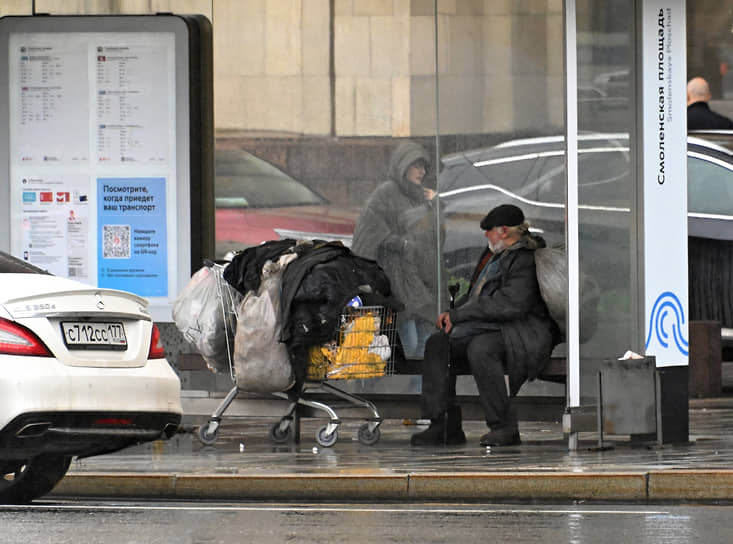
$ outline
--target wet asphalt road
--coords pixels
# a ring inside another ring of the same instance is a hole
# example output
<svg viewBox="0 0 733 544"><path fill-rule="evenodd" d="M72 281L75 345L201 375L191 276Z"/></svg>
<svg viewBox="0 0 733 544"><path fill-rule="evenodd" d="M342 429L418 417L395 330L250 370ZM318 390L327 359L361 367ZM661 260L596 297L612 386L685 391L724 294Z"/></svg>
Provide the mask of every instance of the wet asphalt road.
<svg viewBox="0 0 733 544"><path fill-rule="evenodd" d="M322 504L166 502L80 501L40 501L30 506L0 506L0 543L68 544L89 543L119 544L144 543L208 544L241 542L266 543L289 542L311 542L320 544L373 542L386 543L490 542L613 543L665 544L684 543L730 543L733 532L733 505L663 505L629 504L598 505L414 504Z"/></svg>

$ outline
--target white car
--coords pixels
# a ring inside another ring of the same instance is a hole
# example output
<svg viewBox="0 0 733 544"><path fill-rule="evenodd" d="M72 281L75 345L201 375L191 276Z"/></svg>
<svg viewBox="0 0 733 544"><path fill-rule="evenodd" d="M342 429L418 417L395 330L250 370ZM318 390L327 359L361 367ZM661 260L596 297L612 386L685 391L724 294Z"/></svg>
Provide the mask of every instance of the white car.
<svg viewBox="0 0 733 544"><path fill-rule="evenodd" d="M73 457L86 457L115 451L133 444L169 437L176 431L181 421L180 380L167 361L158 330L146 309L147 301L128 292L96 288L52 275L6 253L0 252L0 431L0 503L24 503L46 494L63 478Z"/></svg>

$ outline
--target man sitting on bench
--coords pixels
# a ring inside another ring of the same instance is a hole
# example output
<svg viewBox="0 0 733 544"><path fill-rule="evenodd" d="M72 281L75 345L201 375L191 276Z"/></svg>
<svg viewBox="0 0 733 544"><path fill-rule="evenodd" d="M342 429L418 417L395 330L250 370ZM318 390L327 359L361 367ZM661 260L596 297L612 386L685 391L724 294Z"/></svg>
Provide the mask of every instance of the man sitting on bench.
<svg viewBox="0 0 733 544"><path fill-rule="evenodd" d="M500 446L521 444L515 409L511 401L526 380L535 378L549 359L552 350L559 338L559 331L541 297L535 271L534 250L546 244L541 237L531 234L521 209L513 205L501 205L491 210L480 224L489 242L473 273L468 293L455 307L439 315L436 325L441 330L433 334L426 343L422 375L421 411L423 417L432 420L429 428L410 437L412 445L464 444L466 440L462 427L460 407L456 403L456 375L470 373L474 376L489 432L481 437L480 446ZM504 376L508 374L508 391Z"/></svg>

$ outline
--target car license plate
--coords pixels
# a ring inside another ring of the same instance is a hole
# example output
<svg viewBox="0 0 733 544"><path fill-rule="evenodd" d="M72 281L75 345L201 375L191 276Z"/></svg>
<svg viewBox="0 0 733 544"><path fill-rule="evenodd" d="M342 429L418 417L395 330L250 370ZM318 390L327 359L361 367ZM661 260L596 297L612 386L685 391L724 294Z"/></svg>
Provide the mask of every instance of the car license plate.
<svg viewBox="0 0 733 544"><path fill-rule="evenodd" d="M76 349L127 350L127 342L124 327L121 322L62 322L61 325L64 337L65 344L70 348Z"/></svg>

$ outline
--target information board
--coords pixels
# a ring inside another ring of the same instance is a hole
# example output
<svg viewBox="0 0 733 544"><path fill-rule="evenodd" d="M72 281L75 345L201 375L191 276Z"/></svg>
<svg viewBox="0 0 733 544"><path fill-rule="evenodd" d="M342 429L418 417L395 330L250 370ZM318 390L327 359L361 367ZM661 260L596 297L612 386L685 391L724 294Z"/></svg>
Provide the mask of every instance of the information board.
<svg viewBox="0 0 733 544"><path fill-rule="evenodd" d="M643 139L643 233L645 324L645 354L656 356L657 366L687 365L689 360L689 325L687 249L687 173L686 150L686 62L685 49L686 15L684 3L676 0L645 0L642 5L642 46L641 50L643 115L642 119Z"/></svg>
<svg viewBox="0 0 733 544"><path fill-rule="evenodd" d="M0 40L7 55L0 60L0 103L4 130L0 160L6 171L7 220L0 228L0 247L54 274L102 287L128 290L148 299L154 319L169 322L171 302L190 276L191 248L191 179L189 26L177 16L109 17L8 17L0 19Z"/></svg>

